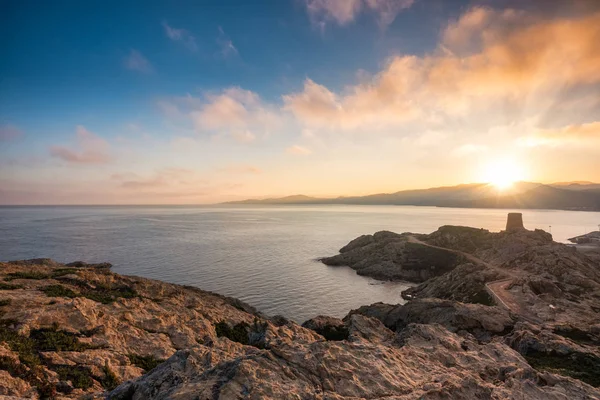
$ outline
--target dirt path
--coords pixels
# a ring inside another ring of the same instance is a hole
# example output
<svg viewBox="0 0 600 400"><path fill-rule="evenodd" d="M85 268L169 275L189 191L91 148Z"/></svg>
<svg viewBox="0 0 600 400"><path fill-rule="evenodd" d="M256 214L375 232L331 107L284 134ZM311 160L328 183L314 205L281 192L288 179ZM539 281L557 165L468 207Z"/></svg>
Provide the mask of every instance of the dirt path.
<svg viewBox="0 0 600 400"><path fill-rule="evenodd" d="M475 264L482 265L488 268L493 269L504 275L509 277L494 281L485 284L486 289L493 298L496 304L509 310L516 314L533 321L538 319L534 316L530 315L508 289L509 285L518 277L514 272L501 269L471 254L456 250L428 244L411 235L407 237L409 242L418 244L437 249L448 251L464 257L466 259Z"/></svg>

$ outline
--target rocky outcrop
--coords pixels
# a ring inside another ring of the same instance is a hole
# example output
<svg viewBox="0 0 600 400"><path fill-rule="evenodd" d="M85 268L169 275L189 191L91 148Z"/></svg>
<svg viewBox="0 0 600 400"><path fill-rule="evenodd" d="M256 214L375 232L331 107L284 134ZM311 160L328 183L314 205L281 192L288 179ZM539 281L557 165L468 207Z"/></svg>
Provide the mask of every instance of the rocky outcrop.
<svg viewBox="0 0 600 400"><path fill-rule="evenodd" d="M588 244L593 245L600 246L600 231L594 231L583 235L577 236L569 239L567 239L573 243L580 244Z"/></svg>
<svg viewBox="0 0 600 400"><path fill-rule="evenodd" d="M480 341L489 341L493 335L501 335L511 331L517 318L508 311L499 307L474 304L466 304L458 302L431 298L413 300L404 305L391 305L378 303L351 311L349 315L359 314L378 319L387 327L395 331L402 331L411 323L428 324L440 324L453 333L464 331L473 335Z"/></svg>
<svg viewBox="0 0 600 400"><path fill-rule="evenodd" d="M504 309L432 299L419 299L402 306L373 305L352 313L342 320L326 317L316 317L301 326L282 317L267 318L240 301L191 288L141 278L120 276L105 268L70 267L46 260L32 262L0 264L0 394L20 398L202 399L258 398L265 399L307 398L348 399L364 398L427 399L518 398L529 399L579 399L600 397L600 391L579 380L532 368L525 358L511 347L522 348L524 340L517 339L495 340L514 324L513 316Z"/></svg>
<svg viewBox="0 0 600 400"><path fill-rule="evenodd" d="M361 236L342 248L339 255L319 259L328 266L347 266L357 271L358 274L372 277L383 280L405 280L413 282L423 282L433 277L441 275L451 270L463 261L461 256L448 250L431 248L422 244L409 241L410 234L399 235L385 230L374 234Z"/></svg>
<svg viewBox="0 0 600 400"><path fill-rule="evenodd" d="M354 399L358 398L437 399L509 398L515 395L525 399L561 399L566 395L581 399L599 394L594 389L578 381L546 373L540 373L531 368L519 354L501 343L480 344L474 340L451 333L439 325L410 324L398 334L386 333L390 340L382 342L356 341L321 341L309 344L291 342L272 350L258 350L220 341L213 343L212 347L200 346L178 352L165 363L140 379L123 385L108 395L109 399L138 399L255 398L268 399L309 398Z"/></svg>

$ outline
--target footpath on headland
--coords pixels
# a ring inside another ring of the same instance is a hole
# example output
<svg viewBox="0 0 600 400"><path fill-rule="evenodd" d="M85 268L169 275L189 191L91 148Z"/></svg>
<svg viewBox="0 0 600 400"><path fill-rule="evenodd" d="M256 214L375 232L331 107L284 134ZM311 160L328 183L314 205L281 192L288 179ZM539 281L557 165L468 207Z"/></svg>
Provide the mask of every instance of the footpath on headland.
<svg viewBox="0 0 600 400"><path fill-rule="evenodd" d="M503 307L516 314L523 316L523 318L539 324L539 318L529 314L519 302L509 291L511 285L519 275L512 271L500 268L473 255L462 251L444 247L432 245L422 241L412 235L408 235L408 242L419 244L431 248L448 251L463 257L467 260L477 265L482 265L487 268L495 270L504 275L509 275L509 277L486 283L485 288L497 305Z"/></svg>

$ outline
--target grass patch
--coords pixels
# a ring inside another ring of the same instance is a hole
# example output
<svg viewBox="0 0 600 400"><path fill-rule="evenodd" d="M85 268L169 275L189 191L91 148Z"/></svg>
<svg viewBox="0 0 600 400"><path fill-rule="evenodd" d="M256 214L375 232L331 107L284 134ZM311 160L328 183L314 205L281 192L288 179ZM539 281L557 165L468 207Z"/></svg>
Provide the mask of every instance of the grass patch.
<svg viewBox="0 0 600 400"><path fill-rule="evenodd" d="M573 354L565 356L555 354L537 353L533 353L525 356L529 364L534 368L538 370L542 370L578 379L595 387L600 387L600 359L586 354Z"/></svg>
<svg viewBox="0 0 600 400"><path fill-rule="evenodd" d="M139 296L135 290L135 289L125 285L119 285L113 286L97 283L95 288L82 291L81 295L92 300L99 302L103 304L109 304L115 301L119 298L134 298Z"/></svg>
<svg viewBox="0 0 600 400"><path fill-rule="evenodd" d="M7 284L3 282L0 282L0 290L12 290L21 289L22 287L21 285L17 285Z"/></svg>
<svg viewBox="0 0 600 400"><path fill-rule="evenodd" d="M11 281L17 279L27 279L38 280L47 279L51 277L51 275L43 272L35 271L18 271L20 272L15 272L7 274L3 281Z"/></svg>
<svg viewBox="0 0 600 400"><path fill-rule="evenodd" d="M54 398L56 395L56 387L48 381L43 370L38 366L28 368L22 363L18 363L12 358L4 356L0 356L0 369L8 372L13 377L22 379L29 383L32 386L36 387L38 393L42 399Z"/></svg>
<svg viewBox="0 0 600 400"><path fill-rule="evenodd" d="M164 362L165 360L157 358L151 355L149 356L142 356L134 354L128 354L128 357L131 363L132 364L144 370L146 373L150 371L160 364Z"/></svg>
<svg viewBox="0 0 600 400"><path fill-rule="evenodd" d="M76 274L78 270L79 269L73 268L58 268L60 269L56 269L51 272L51 276L52 278L56 278L71 274Z"/></svg>
<svg viewBox="0 0 600 400"><path fill-rule="evenodd" d="M49 297L61 297L74 298L79 296L77 293L66 287L62 285L59 284L55 285L50 285L43 288L40 290L44 293Z"/></svg>
<svg viewBox="0 0 600 400"><path fill-rule="evenodd" d="M226 337L231 340L245 345L249 345L249 337L248 333L250 325L245 322L241 322L231 327L225 322L221 321L215 325L215 329L218 337Z"/></svg>
<svg viewBox="0 0 600 400"><path fill-rule="evenodd" d="M38 351L73 351L80 352L95 347L85 343L80 343L76 334L69 332L58 330L56 325L51 328L44 328L30 331L30 339L35 340L35 349Z"/></svg>
<svg viewBox="0 0 600 400"><path fill-rule="evenodd" d="M480 304L488 306L495 306L496 304L494 300L485 289L483 289L475 294L471 297L470 302L473 303Z"/></svg>
<svg viewBox="0 0 600 400"><path fill-rule="evenodd" d="M107 361L103 368L104 377L99 380L103 388L107 390L112 390L117 387L121 383L117 376L110 368Z"/></svg>
<svg viewBox="0 0 600 400"><path fill-rule="evenodd" d="M4 300L0 300L0 307L10 305L11 303L11 299L2 299Z"/></svg>
<svg viewBox="0 0 600 400"><path fill-rule="evenodd" d="M338 341L347 340L349 336L349 332L346 326L339 326L327 325L320 329L316 329L315 331L324 337L327 341Z"/></svg>
<svg viewBox="0 0 600 400"><path fill-rule="evenodd" d="M90 371L88 368L80 366L60 365L53 365L48 367L59 375L59 379L65 381L71 381L73 387L85 390L93 386L94 382Z"/></svg>
<svg viewBox="0 0 600 400"><path fill-rule="evenodd" d="M60 330L56 325L50 328L32 330L29 337L20 335L11 327L18 324L15 320L4 319L0 321L0 342L5 342L11 350L17 353L19 358L20 364L7 357L0 357L0 369L8 371L12 376L20 377L36 387L41 398L53 398L56 394L56 385L49 383L42 366L43 362L40 356L40 352L49 351L81 351L95 347L84 343L80 343L76 334ZM57 372L61 380L70 380L75 388L87 389L93 385L94 381L89 369L81 366L55 365L45 364L47 368Z"/></svg>
<svg viewBox="0 0 600 400"><path fill-rule="evenodd" d="M67 297L71 298L78 297L84 297L103 304L110 304L120 298L133 298L141 296L131 287L123 284L115 285L111 285L93 281L89 283L79 279L68 278L60 279L61 283L77 286L79 294L63 286L64 290L58 287L62 285L52 285L46 288L51 294L45 293L51 297Z"/></svg>

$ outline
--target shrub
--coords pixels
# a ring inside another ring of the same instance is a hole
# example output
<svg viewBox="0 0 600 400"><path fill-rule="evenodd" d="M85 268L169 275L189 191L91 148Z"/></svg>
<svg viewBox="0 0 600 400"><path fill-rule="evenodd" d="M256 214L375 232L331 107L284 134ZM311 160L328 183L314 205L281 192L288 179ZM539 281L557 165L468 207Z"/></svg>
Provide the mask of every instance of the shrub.
<svg viewBox="0 0 600 400"><path fill-rule="evenodd" d="M0 283L0 290L14 290L22 288L22 286L20 285L16 285L8 284L1 282Z"/></svg>
<svg viewBox="0 0 600 400"><path fill-rule="evenodd" d="M132 364L144 370L146 373L150 371L160 364L164 362L165 360L157 358L151 355L147 356L142 356L134 354L129 354L128 357L131 363Z"/></svg>
<svg viewBox="0 0 600 400"><path fill-rule="evenodd" d="M51 277L49 274L43 272L35 271L18 271L20 272L15 272L7 274L7 276L3 279L6 281L11 281L17 279L27 279L38 280L47 279Z"/></svg>
<svg viewBox="0 0 600 400"><path fill-rule="evenodd" d="M215 325L216 333L218 337L226 337L231 340L245 345L249 344L248 332L249 328L249 324L245 322L241 322L231 327L225 322L221 321Z"/></svg>
<svg viewBox="0 0 600 400"><path fill-rule="evenodd" d="M61 297L74 298L80 296L70 289L64 286L58 284L56 285L50 285L43 288L40 290L44 293L49 297Z"/></svg>

